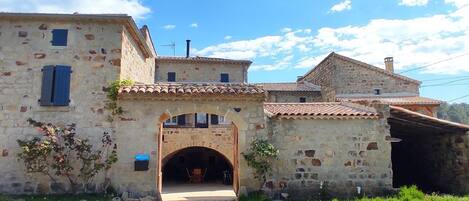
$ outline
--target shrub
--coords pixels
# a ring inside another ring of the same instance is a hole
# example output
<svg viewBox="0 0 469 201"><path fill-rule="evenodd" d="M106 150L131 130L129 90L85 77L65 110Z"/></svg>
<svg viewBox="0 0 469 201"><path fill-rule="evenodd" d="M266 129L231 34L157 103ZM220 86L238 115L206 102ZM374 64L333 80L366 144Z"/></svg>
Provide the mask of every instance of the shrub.
<svg viewBox="0 0 469 201"><path fill-rule="evenodd" d="M410 201L423 200L425 196L425 194L421 191L414 185L413 186L407 187L408 186L401 187L398 195L400 200L405 201Z"/></svg>
<svg viewBox="0 0 469 201"><path fill-rule="evenodd" d="M260 179L264 183L266 180L267 174L269 174L272 169L272 164L273 160L277 159L278 154L279 150L266 140L262 139L256 139L250 144L250 148L248 153L242 153L249 166L255 169L256 173L255 178Z"/></svg>

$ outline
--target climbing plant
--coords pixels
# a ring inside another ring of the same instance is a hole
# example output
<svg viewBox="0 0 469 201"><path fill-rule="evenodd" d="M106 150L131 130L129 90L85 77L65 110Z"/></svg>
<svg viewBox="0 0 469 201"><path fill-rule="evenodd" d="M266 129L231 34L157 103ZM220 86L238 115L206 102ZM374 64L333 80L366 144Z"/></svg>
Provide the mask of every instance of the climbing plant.
<svg viewBox="0 0 469 201"><path fill-rule="evenodd" d="M23 161L27 172L34 173L40 173L48 176L55 183L59 177L65 178L70 184L72 193L76 193L80 184L85 185L91 184L94 178L98 173L109 170L113 164L117 162L117 146L113 141L109 133L104 132L102 137L100 146L96 148L88 139L78 137L75 124L71 124L66 126L59 126L48 123L39 122L29 118L28 121L32 126L36 127L42 135L31 139L17 140L21 150L18 156L19 160Z"/></svg>
<svg viewBox="0 0 469 201"><path fill-rule="evenodd" d="M124 80L116 80L110 83L108 87L107 88L107 97L109 100L106 104L105 109L109 110L111 114L108 116L108 120L112 122L114 120L114 116L122 114L124 111L122 107L118 106L117 102L118 92L120 87L133 85L135 83L131 80L126 80L128 79Z"/></svg>
<svg viewBox="0 0 469 201"><path fill-rule="evenodd" d="M251 142L248 153L242 153L249 166L255 169L255 177L263 183L265 182L267 177L270 173L272 169L272 165L273 161L277 159L279 151L275 146L264 139L256 139Z"/></svg>

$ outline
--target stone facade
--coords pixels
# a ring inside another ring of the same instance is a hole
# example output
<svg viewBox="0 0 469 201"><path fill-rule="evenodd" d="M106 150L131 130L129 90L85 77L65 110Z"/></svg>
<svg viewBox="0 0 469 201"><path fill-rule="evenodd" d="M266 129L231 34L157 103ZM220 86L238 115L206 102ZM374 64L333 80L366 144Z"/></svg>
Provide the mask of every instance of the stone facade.
<svg viewBox="0 0 469 201"><path fill-rule="evenodd" d="M131 37L130 32L123 28L122 37L122 57L120 61L121 65L120 79L129 79L141 83L154 83L155 67L155 54L148 58L146 58L138 47L135 40Z"/></svg>
<svg viewBox="0 0 469 201"><path fill-rule="evenodd" d="M163 59L156 59L156 69L155 82L166 82L168 78L167 76L168 72L176 72L176 82L220 82L220 74L225 73L229 74L229 82L242 83L247 83L247 72L248 66L241 64L232 64L220 62L195 62L187 61L177 62L171 61L169 62Z"/></svg>
<svg viewBox="0 0 469 201"><path fill-rule="evenodd" d="M334 53L331 54L301 79L320 86L327 101L335 101L334 96L338 97L342 95L369 96L373 96L376 89L380 89L380 96L393 95L397 95L418 96L419 92L419 82L378 68Z"/></svg>
<svg viewBox="0 0 469 201"><path fill-rule="evenodd" d="M315 91L313 92L309 91L305 92L299 91L269 91L268 94L266 102L300 102L300 98L305 98L305 102L321 102L322 100L321 92L319 91Z"/></svg>
<svg viewBox="0 0 469 201"><path fill-rule="evenodd" d="M392 189L391 148L389 130L385 118L374 120L345 120L279 119L273 118L270 123L273 143L280 149L279 161L274 165L273 176L274 188L286 187L286 191L297 200L311 199L322 191L335 197L343 197L358 196L357 187L361 187L361 194L372 195L381 194ZM324 189L320 189L321 182Z"/></svg>
<svg viewBox="0 0 469 201"><path fill-rule="evenodd" d="M47 179L31 175L26 175L23 164L16 161L19 148L16 140L39 135L38 131L30 126L26 120L32 118L39 121L50 122L61 125L77 123L77 132L95 142L99 142L102 132L112 132L114 126L107 120L108 112L104 107L107 100L105 88L113 81L124 75L120 72L123 46L122 39L126 27L119 23L104 22L97 20L84 20L62 21L42 19L31 19L25 20L13 18L1 17L0 23L0 149L3 154L0 157L0 193L63 193L68 187L61 184L51 184ZM41 69L46 65L71 65L70 101L69 106L60 106L44 107L39 105L38 101L41 95L42 74ZM64 47L51 47L52 29L68 29L68 45ZM139 61L140 54L131 56L134 52L126 51L126 55ZM102 179L97 179L98 183L103 182Z"/></svg>

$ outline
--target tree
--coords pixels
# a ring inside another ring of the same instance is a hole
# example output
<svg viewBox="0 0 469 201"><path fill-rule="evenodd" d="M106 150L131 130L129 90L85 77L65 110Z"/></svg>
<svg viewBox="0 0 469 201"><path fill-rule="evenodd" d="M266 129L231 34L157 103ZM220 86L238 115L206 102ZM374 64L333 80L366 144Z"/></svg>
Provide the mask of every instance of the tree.
<svg viewBox="0 0 469 201"><path fill-rule="evenodd" d="M42 135L31 139L21 140L16 140L21 148L21 152L18 155L19 159L24 162L27 172L34 173L40 173L48 176L53 182L57 182L57 178L63 177L67 179L70 184L72 193L77 193L79 185L87 185L92 183L94 177L100 172L109 170L113 164L117 162L117 145L113 143L110 133L104 132L101 141L101 146L96 148L90 143L89 139L81 138L77 137L75 124L71 124L64 127L57 126L50 123L46 123L38 122L32 119L28 119L28 122L39 130Z"/></svg>

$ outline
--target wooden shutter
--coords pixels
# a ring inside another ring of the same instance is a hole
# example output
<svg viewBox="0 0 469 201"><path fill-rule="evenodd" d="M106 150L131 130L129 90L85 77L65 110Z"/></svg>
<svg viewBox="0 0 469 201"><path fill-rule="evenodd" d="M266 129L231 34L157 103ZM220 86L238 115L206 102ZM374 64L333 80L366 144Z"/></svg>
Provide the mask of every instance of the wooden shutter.
<svg viewBox="0 0 469 201"><path fill-rule="evenodd" d="M229 74L225 73L223 73L222 72L220 81L223 82L229 82Z"/></svg>
<svg viewBox="0 0 469 201"><path fill-rule="evenodd" d="M68 30L66 29L56 29L52 30L52 40L51 42L53 46L67 46Z"/></svg>
<svg viewBox="0 0 469 201"><path fill-rule="evenodd" d="M182 115L177 116L177 125L185 125L186 123L186 117L184 114Z"/></svg>
<svg viewBox="0 0 469 201"><path fill-rule="evenodd" d="M213 115L212 113L211 118L211 124L214 125L218 125L219 123L218 115Z"/></svg>
<svg viewBox="0 0 469 201"><path fill-rule="evenodd" d="M53 105L52 98L53 92L54 72L54 66L44 66L42 70L43 75L42 78L41 94L40 103L41 106L48 106Z"/></svg>
<svg viewBox="0 0 469 201"><path fill-rule="evenodd" d="M68 66L57 65L55 69L54 84L53 104L59 106L68 106L70 101L70 84L71 72L71 68L72 67Z"/></svg>

